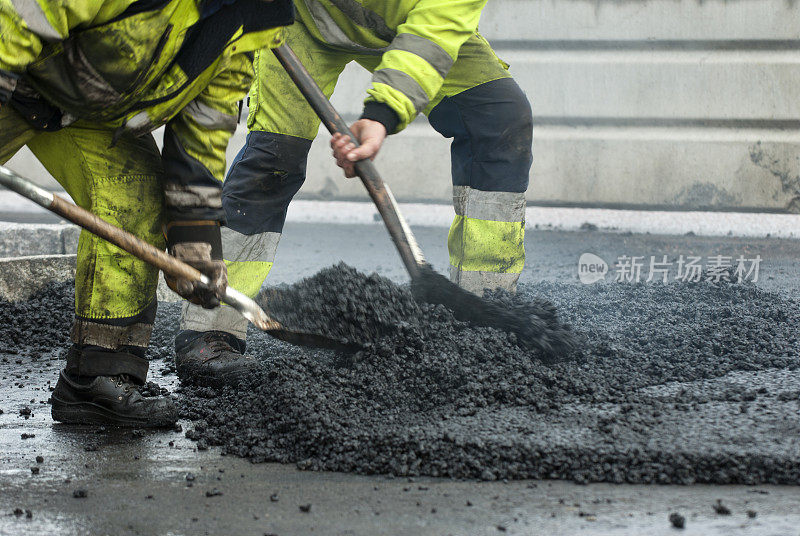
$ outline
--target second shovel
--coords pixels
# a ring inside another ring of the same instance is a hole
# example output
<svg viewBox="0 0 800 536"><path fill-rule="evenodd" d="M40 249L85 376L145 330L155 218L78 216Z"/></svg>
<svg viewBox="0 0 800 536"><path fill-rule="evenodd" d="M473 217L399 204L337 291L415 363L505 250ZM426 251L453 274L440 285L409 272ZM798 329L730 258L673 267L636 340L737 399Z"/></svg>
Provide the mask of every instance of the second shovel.
<svg viewBox="0 0 800 536"><path fill-rule="evenodd" d="M537 301L527 306L511 306L484 299L461 288L445 277L435 272L425 259L410 228L401 213L392 192L382 179L371 160L362 160L355 164L356 171L379 212L411 278L413 295L420 301L444 305L450 309L458 319L477 325L495 328L514 333L520 345L530 348L539 348L550 356L567 353L575 346L574 334L559 322L554 308L545 302ZM359 142L291 48L285 44L272 50L279 61L331 134L341 133L350 137L351 142L358 146Z"/></svg>

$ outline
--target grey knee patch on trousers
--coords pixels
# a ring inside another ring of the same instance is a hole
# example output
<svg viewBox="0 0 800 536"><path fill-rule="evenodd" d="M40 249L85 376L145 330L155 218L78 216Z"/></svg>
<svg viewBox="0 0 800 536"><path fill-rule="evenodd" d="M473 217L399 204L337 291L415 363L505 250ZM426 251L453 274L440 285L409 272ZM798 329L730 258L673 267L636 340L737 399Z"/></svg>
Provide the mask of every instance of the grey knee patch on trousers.
<svg viewBox="0 0 800 536"><path fill-rule="evenodd" d="M221 306L214 309L206 309L185 301L182 306L182 311L180 325L180 331L189 330L201 332L214 331L223 331L231 334L241 340L246 340L248 321L236 310L226 305Z"/></svg>

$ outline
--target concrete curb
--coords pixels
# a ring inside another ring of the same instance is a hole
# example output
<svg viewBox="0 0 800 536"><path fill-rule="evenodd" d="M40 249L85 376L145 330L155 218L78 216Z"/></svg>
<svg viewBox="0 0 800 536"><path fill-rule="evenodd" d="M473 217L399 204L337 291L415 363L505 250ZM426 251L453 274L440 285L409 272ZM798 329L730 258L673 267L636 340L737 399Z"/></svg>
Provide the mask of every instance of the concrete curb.
<svg viewBox="0 0 800 536"><path fill-rule="evenodd" d="M37 291L53 281L65 281L74 279L76 266L76 251L81 228L70 224L35 224L0 222L0 298L11 301L19 301L27 299ZM170 290L160 274L158 292L158 300L168 302L180 301L179 297Z"/></svg>
<svg viewBox="0 0 800 536"><path fill-rule="evenodd" d="M35 255L0 259L0 298L10 301L24 301L51 282L59 282L74 279L76 267L76 255Z"/></svg>
<svg viewBox="0 0 800 536"><path fill-rule="evenodd" d="M16 257L36 255L60 255L73 254L76 250L80 229L74 225L66 224L35 224L0 222L0 257Z"/></svg>
<svg viewBox="0 0 800 536"><path fill-rule="evenodd" d="M74 280L76 271L76 254L56 254L54 255L34 255L0 258L0 298L9 301L23 301L28 299L38 291L50 283ZM168 288L160 273L157 297L159 302L177 302L181 300L177 295Z"/></svg>

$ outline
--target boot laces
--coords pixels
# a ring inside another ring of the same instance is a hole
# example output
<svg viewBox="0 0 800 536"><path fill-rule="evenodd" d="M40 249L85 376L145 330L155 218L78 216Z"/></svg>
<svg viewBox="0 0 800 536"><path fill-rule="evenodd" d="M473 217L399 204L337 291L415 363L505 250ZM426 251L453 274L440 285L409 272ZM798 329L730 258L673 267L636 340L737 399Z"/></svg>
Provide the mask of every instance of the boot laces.
<svg viewBox="0 0 800 536"><path fill-rule="evenodd" d="M210 352L203 358L203 362L206 362L223 357L227 353L237 353L231 345L221 337L212 335L204 337Z"/></svg>
<svg viewBox="0 0 800 536"><path fill-rule="evenodd" d="M133 382L128 374L119 374L113 378L116 386L120 387L124 387L123 391L127 393L131 390L133 386Z"/></svg>

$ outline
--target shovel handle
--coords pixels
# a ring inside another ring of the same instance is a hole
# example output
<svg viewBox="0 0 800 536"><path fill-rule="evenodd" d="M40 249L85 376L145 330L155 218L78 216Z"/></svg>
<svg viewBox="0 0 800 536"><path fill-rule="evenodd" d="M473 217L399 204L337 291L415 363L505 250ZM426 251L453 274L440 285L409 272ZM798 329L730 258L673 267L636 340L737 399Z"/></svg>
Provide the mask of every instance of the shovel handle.
<svg viewBox="0 0 800 536"><path fill-rule="evenodd" d="M412 279L416 278L425 262L424 256L410 228L401 213L392 192L382 179L372 161L367 159L355 163L355 169L378 210ZM331 134L341 133L349 136L356 147L360 145L359 140L350 130L347 124L327 98L324 93L294 52L287 44L271 49L290 77Z"/></svg>
<svg viewBox="0 0 800 536"><path fill-rule="evenodd" d="M183 278L195 281L208 282L207 278L198 270L137 237L105 221L98 216L70 202L59 196L36 185L10 169L0 165L0 184L54 213L117 246L175 278Z"/></svg>
<svg viewBox="0 0 800 536"><path fill-rule="evenodd" d="M207 280L206 276L196 269L137 237L105 221L98 216L66 200L56 194L52 194L53 200L48 208L65 219L100 237L175 278L197 281Z"/></svg>

